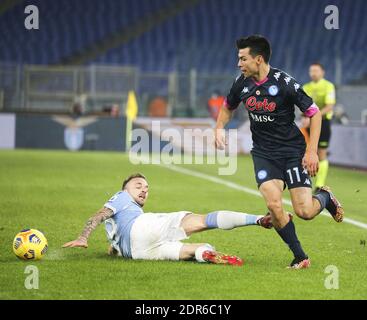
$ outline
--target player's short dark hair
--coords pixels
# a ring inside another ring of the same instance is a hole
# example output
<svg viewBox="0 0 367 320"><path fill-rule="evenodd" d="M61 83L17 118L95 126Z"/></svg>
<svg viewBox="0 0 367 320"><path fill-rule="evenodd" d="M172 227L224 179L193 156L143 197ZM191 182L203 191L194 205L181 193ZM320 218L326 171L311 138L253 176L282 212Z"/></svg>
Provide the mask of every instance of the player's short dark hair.
<svg viewBox="0 0 367 320"><path fill-rule="evenodd" d="M325 70L324 65L319 62L314 62L309 65L311 66L319 66L324 72Z"/></svg>
<svg viewBox="0 0 367 320"><path fill-rule="evenodd" d="M139 173L135 173L133 174L132 174L125 179L122 185L122 190L124 190L128 182L135 178L142 178L147 181L147 179L143 174Z"/></svg>
<svg viewBox="0 0 367 320"><path fill-rule="evenodd" d="M271 46L269 40L264 37L265 36L259 35L250 35L252 36L245 37L239 38L241 39L236 40L236 45L238 49L244 49L248 47L249 48L249 52L252 57L254 57L258 55L261 55L266 63L269 63L271 55Z"/></svg>

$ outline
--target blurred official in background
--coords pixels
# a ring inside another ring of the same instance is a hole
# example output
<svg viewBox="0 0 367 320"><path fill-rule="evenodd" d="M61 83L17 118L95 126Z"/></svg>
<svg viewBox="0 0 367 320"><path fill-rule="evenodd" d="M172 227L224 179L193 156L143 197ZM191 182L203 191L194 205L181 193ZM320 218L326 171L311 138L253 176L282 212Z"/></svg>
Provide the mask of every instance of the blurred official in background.
<svg viewBox="0 0 367 320"><path fill-rule="evenodd" d="M323 65L317 62L311 64L309 70L309 75L312 80L303 86L304 91L310 96L319 108L322 116L322 125L318 147L319 165L319 170L316 177L315 186L315 191L316 191L326 184L326 180L328 171L329 164L327 156L327 152L331 135L331 121L333 114L333 109L336 101L334 84L324 78L325 72ZM307 122L305 127L308 127ZM309 120L308 118L303 120Z"/></svg>

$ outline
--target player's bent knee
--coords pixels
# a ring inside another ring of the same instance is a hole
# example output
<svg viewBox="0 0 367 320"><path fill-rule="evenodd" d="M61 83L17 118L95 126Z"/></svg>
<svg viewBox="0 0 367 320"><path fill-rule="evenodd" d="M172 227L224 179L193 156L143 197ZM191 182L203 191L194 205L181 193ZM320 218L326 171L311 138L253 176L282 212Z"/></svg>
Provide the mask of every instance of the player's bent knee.
<svg viewBox="0 0 367 320"><path fill-rule="evenodd" d="M188 236L192 234L193 233L205 230L207 227L205 221L205 217L204 215L194 214L188 214L188 215L184 217L181 223L181 226L184 230Z"/></svg>
<svg viewBox="0 0 367 320"><path fill-rule="evenodd" d="M311 214L310 210L303 208L296 208L294 212L300 218L304 220L311 220L315 217Z"/></svg>

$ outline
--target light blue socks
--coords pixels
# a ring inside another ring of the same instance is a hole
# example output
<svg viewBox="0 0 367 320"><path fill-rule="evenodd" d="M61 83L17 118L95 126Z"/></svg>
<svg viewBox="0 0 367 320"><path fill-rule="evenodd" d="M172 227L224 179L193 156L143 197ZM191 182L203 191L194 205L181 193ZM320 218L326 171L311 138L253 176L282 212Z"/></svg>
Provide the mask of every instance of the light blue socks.
<svg viewBox="0 0 367 320"><path fill-rule="evenodd" d="M217 228L225 230L230 230L234 228L239 227L251 225L256 225L256 221L262 216L253 215L239 212L227 211L216 211L207 214L206 219L206 224L209 229Z"/></svg>

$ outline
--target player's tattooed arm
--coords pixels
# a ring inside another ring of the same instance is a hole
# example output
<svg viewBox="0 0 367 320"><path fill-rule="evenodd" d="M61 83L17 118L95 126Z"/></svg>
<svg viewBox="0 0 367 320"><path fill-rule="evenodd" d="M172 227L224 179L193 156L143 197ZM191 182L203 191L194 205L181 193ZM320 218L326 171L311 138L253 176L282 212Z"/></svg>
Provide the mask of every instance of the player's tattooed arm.
<svg viewBox="0 0 367 320"><path fill-rule="evenodd" d="M100 224L104 221L112 217L113 216L113 212L110 208L103 207L92 217L87 221L84 229L79 238L79 239L83 239L87 241L90 235L97 227Z"/></svg>
<svg viewBox="0 0 367 320"><path fill-rule="evenodd" d="M81 235L75 240L68 242L63 245L64 248L71 247L82 247L86 248L88 247L88 243L87 242L90 235L96 228L101 223L109 218L111 218L114 214L112 210L105 207L103 207L92 217L88 220Z"/></svg>

